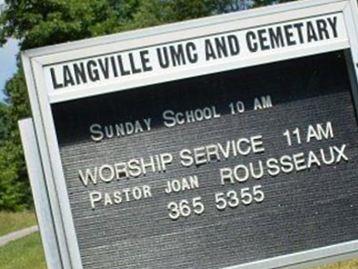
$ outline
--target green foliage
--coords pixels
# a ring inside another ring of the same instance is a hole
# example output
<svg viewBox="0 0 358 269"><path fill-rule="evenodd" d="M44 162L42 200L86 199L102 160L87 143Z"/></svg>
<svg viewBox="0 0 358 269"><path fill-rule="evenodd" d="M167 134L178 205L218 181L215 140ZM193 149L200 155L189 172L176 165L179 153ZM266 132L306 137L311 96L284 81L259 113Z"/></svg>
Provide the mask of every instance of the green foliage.
<svg viewBox="0 0 358 269"><path fill-rule="evenodd" d="M25 166L22 153L21 146L11 142L9 142L0 148L0 208L3 210L21 210L27 208L31 205L31 195L26 175Z"/></svg>
<svg viewBox="0 0 358 269"><path fill-rule="evenodd" d="M5 43L8 37L14 37L21 40L20 45L22 50L92 37L102 35L190 19L238 10L242 8L243 0L79 0L5 0L6 7L0 16L0 45ZM5 90L8 97L7 106L0 106L0 209L15 210L27 208L33 206L17 124L18 120L30 116L30 112L24 75L19 62L19 70L7 84ZM278 1L258 0L258 5L270 4Z"/></svg>
<svg viewBox="0 0 358 269"><path fill-rule="evenodd" d="M21 49L26 49L80 39L103 34L112 33L117 25L116 12L106 0L87 1L67 0L6 0L7 6L0 19L0 42L4 43L8 37L14 37L21 40ZM26 85L23 72L19 63L19 70L15 75L6 85L5 90L8 97L6 109L1 110L0 135L2 134L1 123L6 122L7 127L0 145L0 209L11 210L21 210L32 206L32 200L25 165L17 123L19 119L30 116L29 102L27 96Z"/></svg>
<svg viewBox="0 0 358 269"><path fill-rule="evenodd" d="M21 45L21 49L25 49L81 39L96 35L96 31L100 34L106 34L106 31L97 31L103 27L110 29L116 25L115 13L107 0L95 0L97 1L86 0L6 0L7 7L1 18L2 24L0 34L0 41L5 42L7 37L11 36L22 40Z"/></svg>
<svg viewBox="0 0 358 269"><path fill-rule="evenodd" d="M25 91L26 86L22 70L20 69L17 73L6 85L6 89L9 94L9 105L7 106L2 105L3 111L2 109L1 120L6 126L3 131L4 133L4 140L1 141L0 148L0 209L11 210L20 210L29 207L32 203L31 194L27 177L25 164L21 145L19 132L17 126L17 121L22 118L27 117L29 113L27 96Z"/></svg>
<svg viewBox="0 0 358 269"><path fill-rule="evenodd" d="M7 115L7 105L3 103L0 103L0 147L4 144L8 137L8 132Z"/></svg>
<svg viewBox="0 0 358 269"><path fill-rule="evenodd" d="M274 4L279 3L284 3L289 2L296 1L298 0L281 0L277 1L273 0L256 0L255 2L255 6L257 7L261 6L265 6Z"/></svg>

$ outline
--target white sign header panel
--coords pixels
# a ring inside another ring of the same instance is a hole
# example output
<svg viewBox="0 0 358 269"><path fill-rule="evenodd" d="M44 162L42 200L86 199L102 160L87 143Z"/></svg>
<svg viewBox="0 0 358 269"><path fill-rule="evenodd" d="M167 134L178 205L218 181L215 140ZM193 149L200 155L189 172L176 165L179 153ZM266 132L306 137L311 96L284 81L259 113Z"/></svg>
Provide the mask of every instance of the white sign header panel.
<svg viewBox="0 0 358 269"><path fill-rule="evenodd" d="M51 93L67 91L74 91L116 84L125 84L129 82L145 79L155 76L163 77L179 72L202 69L203 67L215 69L218 65L246 62L258 58L269 57L273 58L277 55L293 52L292 51L326 47L347 42L347 33L342 13L338 13L301 20L296 20L283 23L212 35L208 35L193 39L144 47L87 58L78 59L54 65L49 65L44 68L47 89Z"/></svg>

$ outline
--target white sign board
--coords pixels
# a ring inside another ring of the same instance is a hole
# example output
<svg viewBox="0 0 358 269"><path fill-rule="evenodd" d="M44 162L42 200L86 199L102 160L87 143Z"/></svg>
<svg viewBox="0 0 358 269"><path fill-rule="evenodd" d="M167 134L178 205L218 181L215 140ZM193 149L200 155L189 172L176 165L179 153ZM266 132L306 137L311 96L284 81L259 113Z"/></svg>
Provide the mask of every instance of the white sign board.
<svg viewBox="0 0 358 269"><path fill-rule="evenodd" d="M26 51L22 55L34 120L22 122L20 126L47 261L51 268L93 269L98 268L175 268L221 269L298 267L356 256L358 251L356 180L358 175L356 162L358 144L356 115L358 96L358 11L356 0L308 0L151 28Z"/></svg>

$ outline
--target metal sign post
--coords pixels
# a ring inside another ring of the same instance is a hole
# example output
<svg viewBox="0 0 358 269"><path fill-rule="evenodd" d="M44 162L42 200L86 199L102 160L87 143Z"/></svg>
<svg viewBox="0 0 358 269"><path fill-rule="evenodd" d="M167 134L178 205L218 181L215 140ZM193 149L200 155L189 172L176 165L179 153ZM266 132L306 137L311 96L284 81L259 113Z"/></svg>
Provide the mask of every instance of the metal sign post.
<svg viewBox="0 0 358 269"><path fill-rule="evenodd" d="M24 153L26 159L28 175L31 180L32 193L36 210L37 220L41 230L41 236L48 268L54 269L59 268L63 268L61 262L55 230L48 195L39 153L38 145L32 119L26 119L19 122L19 126Z"/></svg>

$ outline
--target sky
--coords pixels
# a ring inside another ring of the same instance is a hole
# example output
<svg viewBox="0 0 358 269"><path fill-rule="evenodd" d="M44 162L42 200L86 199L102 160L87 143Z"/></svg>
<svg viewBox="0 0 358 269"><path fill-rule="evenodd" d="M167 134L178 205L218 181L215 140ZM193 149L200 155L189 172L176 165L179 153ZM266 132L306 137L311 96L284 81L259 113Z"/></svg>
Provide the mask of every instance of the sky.
<svg viewBox="0 0 358 269"><path fill-rule="evenodd" d="M9 39L7 43L2 47L0 47L0 100L3 101L4 99L4 95L3 90L5 86L6 81L16 72L16 56L19 50L18 43L18 41L14 39Z"/></svg>
<svg viewBox="0 0 358 269"><path fill-rule="evenodd" d="M19 50L18 45L18 41L14 39L9 39L7 43L2 47L0 47L0 101L4 101L4 97L3 90L6 82L16 71L16 54L17 54ZM0 0L0 5L4 3L4 0Z"/></svg>

